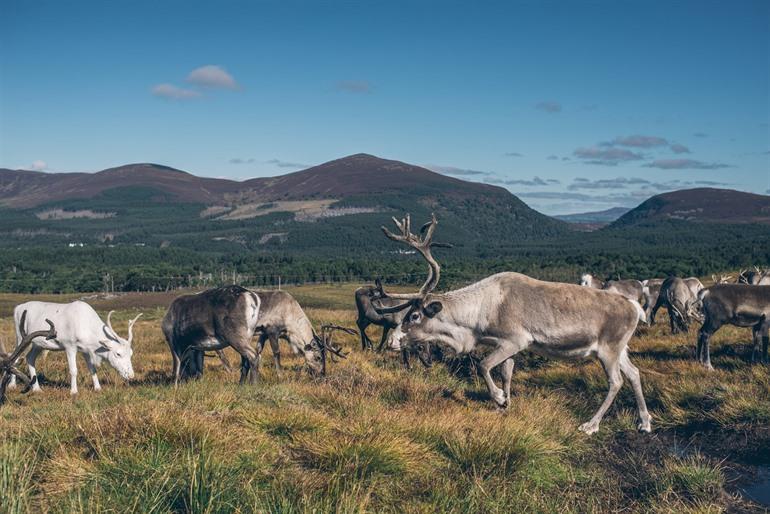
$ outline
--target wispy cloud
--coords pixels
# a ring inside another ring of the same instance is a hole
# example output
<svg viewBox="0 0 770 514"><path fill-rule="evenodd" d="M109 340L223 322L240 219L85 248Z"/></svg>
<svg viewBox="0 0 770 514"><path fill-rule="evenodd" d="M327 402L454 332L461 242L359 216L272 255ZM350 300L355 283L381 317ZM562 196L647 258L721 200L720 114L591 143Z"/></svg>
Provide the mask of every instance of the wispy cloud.
<svg viewBox="0 0 770 514"><path fill-rule="evenodd" d="M206 65L195 69L190 72L186 79L187 82L204 87L229 89L234 90L240 87L233 77L223 67L216 65Z"/></svg>
<svg viewBox="0 0 770 514"><path fill-rule="evenodd" d="M550 160L559 160L559 157L555 155L550 155L545 159Z"/></svg>
<svg viewBox="0 0 770 514"><path fill-rule="evenodd" d="M623 189L632 186L636 186L644 184L650 184L650 181L640 178L636 178L616 177L618 178L590 180L583 178L576 178L573 183L568 186L568 190L572 190L572 191L584 189L588 190L607 189Z"/></svg>
<svg viewBox="0 0 770 514"><path fill-rule="evenodd" d="M290 162L277 159L271 159L265 162L274 165L280 168L291 168L298 169L307 168L311 166L303 163Z"/></svg>
<svg viewBox="0 0 770 514"><path fill-rule="evenodd" d="M229 158L229 163L234 164L250 164L255 162L257 161L253 158L231 158L230 160Z"/></svg>
<svg viewBox="0 0 770 514"><path fill-rule="evenodd" d="M523 157L523 154L522 154L518 152L508 152L504 154L504 156L511 157Z"/></svg>
<svg viewBox="0 0 770 514"><path fill-rule="evenodd" d="M545 179L535 176L532 180L524 179L515 179L493 178L485 179L484 182L494 184L516 185L529 186L547 186L561 183L556 179Z"/></svg>
<svg viewBox="0 0 770 514"><path fill-rule="evenodd" d="M541 101L535 105L535 108L542 111L553 114L553 113L557 113L562 111L562 107L561 103L554 101Z"/></svg>
<svg viewBox="0 0 770 514"><path fill-rule="evenodd" d="M192 100L200 97L201 93L197 91L178 87L168 83L162 83L153 87L151 91L154 96L171 100Z"/></svg>
<svg viewBox="0 0 770 514"><path fill-rule="evenodd" d="M451 166L427 165L426 164L426 168L439 173L447 175L465 176L469 176L490 175L489 172L471 169L460 168Z"/></svg>
<svg viewBox="0 0 770 514"><path fill-rule="evenodd" d="M668 170L677 169L682 170L687 169L710 170L728 168L732 167L731 165L720 163L708 163L692 159L659 159L643 165L649 168L655 168Z"/></svg>
<svg viewBox="0 0 770 514"><path fill-rule="evenodd" d="M675 154L690 153L690 152L689 148L683 145L679 144L672 144L671 143L670 148Z"/></svg>
<svg viewBox="0 0 770 514"><path fill-rule="evenodd" d="M695 132L693 135L696 137L700 138L704 138L708 137L708 134L703 132Z"/></svg>
<svg viewBox="0 0 770 514"><path fill-rule="evenodd" d="M595 164L609 166L616 166L618 163L645 159L643 155L624 149L611 147L607 148L589 147L585 147L574 150L573 155L578 158L582 159L584 163L591 164Z"/></svg>
<svg viewBox="0 0 770 514"><path fill-rule="evenodd" d="M29 167L30 170L38 171L42 171L48 168L48 166L46 162L42 160L34 160Z"/></svg>
<svg viewBox="0 0 770 514"><path fill-rule="evenodd" d="M374 88L372 84L368 81L364 80L345 80L337 82L336 87L339 91L355 94L369 94L373 92Z"/></svg>
<svg viewBox="0 0 770 514"><path fill-rule="evenodd" d="M633 135L630 136L618 137L608 144L613 145L629 147L644 148L650 148L668 145L668 141L664 138L657 136Z"/></svg>

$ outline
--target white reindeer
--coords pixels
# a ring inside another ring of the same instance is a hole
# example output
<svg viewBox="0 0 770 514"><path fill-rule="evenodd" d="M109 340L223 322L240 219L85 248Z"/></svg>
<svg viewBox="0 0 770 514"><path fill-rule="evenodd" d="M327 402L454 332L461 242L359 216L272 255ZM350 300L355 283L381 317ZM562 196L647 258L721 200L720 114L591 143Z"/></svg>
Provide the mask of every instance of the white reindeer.
<svg viewBox="0 0 770 514"><path fill-rule="evenodd" d="M133 326L141 314L128 322L128 339L121 338L112 327L110 318L114 311L109 311L106 325L91 306L81 301L76 301L66 304L32 301L17 306L14 311L16 330L17 346L22 342L22 335L19 331L22 314L27 311L25 331L29 333L47 328L46 319L50 319L55 325L57 334L55 339L47 340L42 337L35 338L26 358L31 380L36 376L35 363L37 357L42 350L65 351L70 375L70 392L74 395L78 393L76 357L78 352L83 354L93 381L94 389L98 392L101 388L96 372L97 367L105 360L126 380L132 379L134 375L131 359L132 355ZM39 382L34 381L33 392L40 391ZM8 385L15 388L15 376Z"/></svg>

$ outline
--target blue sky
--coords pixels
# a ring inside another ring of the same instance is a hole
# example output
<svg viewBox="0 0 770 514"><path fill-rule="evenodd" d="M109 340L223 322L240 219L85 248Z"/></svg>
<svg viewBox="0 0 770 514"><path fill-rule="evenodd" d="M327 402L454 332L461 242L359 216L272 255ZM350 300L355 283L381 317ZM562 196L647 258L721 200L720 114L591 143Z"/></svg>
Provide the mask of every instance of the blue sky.
<svg viewBox="0 0 770 514"><path fill-rule="evenodd" d="M51 171L93 171L131 162L157 162L201 175L240 179L281 174L353 153L364 152L426 166L461 178L502 184L538 210L553 214L635 205L645 198L665 190L710 185L763 193L770 191L770 1L691 2L581 1L557 2L248 2L140 1L60 2L0 0L0 166Z"/></svg>

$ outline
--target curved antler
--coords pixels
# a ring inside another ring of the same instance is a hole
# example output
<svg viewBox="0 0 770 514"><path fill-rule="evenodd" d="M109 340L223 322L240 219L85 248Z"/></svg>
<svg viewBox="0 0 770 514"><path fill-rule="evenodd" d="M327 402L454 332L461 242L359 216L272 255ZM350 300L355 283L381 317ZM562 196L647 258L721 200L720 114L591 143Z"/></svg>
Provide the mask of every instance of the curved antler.
<svg viewBox="0 0 770 514"><path fill-rule="evenodd" d="M436 214L431 214L431 220L423 225L420 230L421 238L411 232L411 222L410 215L408 214L400 221L394 217L392 218L400 233L395 235L383 226L381 228L386 237L394 241L403 243L417 250L427 262L429 267L428 278L417 293L383 293L387 296L396 299L413 300L423 298L437 287L440 277L440 266L431 253L431 247L453 247L444 243L436 243L432 241L437 224Z"/></svg>
<svg viewBox="0 0 770 514"><path fill-rule="evenodd" d="M44 319L49 326L49 330L43 330L27 333L25 326L26 324L27 311L25 310L21 316L18 329L21 336L21 341L11 354L4 354L0 355L0 406L5 400L5 396L6 388L10 380L11 375L15 375L20 380L27 386L23 392L28 391L35 382L36 377L31 380L14 365L18 359L32 342L36 337L44 337L47 339L55 339L57 335L54 324L48 319Z"/></svg>
<svg viewBox="0 0 770 514"><path fill-rule="evenodd" d="M326 324L321 326L321 339L324 349L341 358L345 358L348 356L342 353L341 348L334 346L332 341L333 337L333 332L336 330L344 332L351 335L355 335L359 334L355 330L345 327L337 325Z"/></svg>
<svg viewBox="0 0 770 514"><path fill-rule="evenodd" d="M133 338L133 327L136 322L142 315L142 313L139 313L136 317L129 321L128 326L128 339L127 339L129 346L132 342Z"/></svg>

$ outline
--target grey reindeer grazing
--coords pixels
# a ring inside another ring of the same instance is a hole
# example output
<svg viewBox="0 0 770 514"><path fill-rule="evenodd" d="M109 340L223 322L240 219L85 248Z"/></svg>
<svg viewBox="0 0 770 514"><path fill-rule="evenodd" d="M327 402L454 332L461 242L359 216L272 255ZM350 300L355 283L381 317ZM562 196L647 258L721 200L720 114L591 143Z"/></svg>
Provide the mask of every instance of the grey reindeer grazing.
<svg viewBox="0 0 770 514"><path fill-rule="evenodd" d="M486 351L479 368L492 398L499 407L504 408L510 404L510 383L514 364L512 357L525 348L551 357L570 358L599 357L609 380L609 390L606 398L591 420L578 427L587 434L596 433L602 419L623 384L623 375L631 381L635 394L640 418L639 429L646 432L651 431L651 419L644 399L639 370L629 361L628 344L640 319L644 319L644 313L639 303L606 291L583 288L578 285L540 281L517 273L498 273L461 289L438 294L433 292L439 282L440 266L430 253L431 242L437 223L434 215L423 237L419 238L410 232L410 219L408 215L402 220L393 219L401 234L395 234L383 227L384 234L391 240L409 245L420 253L429 265L429 276L418 292L409 294L387 294L391 298L405 300L404 304L387 310L407 310L403 322L389 335L388 344L391 349L398 350L405 346L432 343L451 353L462 354L478 351ZM490 371L501 364L504 391L494 384Z"/></svg>
<svg viewBox="0 0 770 514"><path fill-rule="evenodd" d="M655 313L662 306L667 307L672 334L689 331L689 325L693 310L692 306L697 298L688 284L685 280L674 276L666 278L662 284L656 304L654 308Z"/></svg>
<svg viewBox="0 0 770 514"><path fill-rule="evenodd" d="M662 282L653 306L649 307L648 313L648 317L650 325L655 325L655 318L659 309L668 306L668 297L666 294L662 294ZM703 289L703 285L699 279L695 277L689 277L687 278L681 279L689 291L689 301L692 302L697 298L699 291ZM683 290L679 289L679 297L683 299L683 302L687 300L686 295ZM647 286L649 291L652 291L652 286ZM652 292L648 297L652 298Z"/></svg>
<svg viewBox="0 0 770 514"><path fill-rule="evenodd" d="M324 352L328 350L335 355L344 357L326 344L319 345L319 340L308 317L300 305L293 296L284 291L258 291L257 294L261 301L260 311L255 332L259 335L257 351L260 356L267 341L270 343L276 371L280 373L281 367L279 339L286 340L294 354L303 353L309 363L316 359L316 355L307 355L312 352L314 347L320 347ZM329 332L329 324L321 328L324 333ZM332 327L350 333L350 328ZM322 359L321 364L324 369L315 371L325 372L325 361ZM320 342L324 343L325 339L321 337Z"/></svg>
<svg viewBox="0 0 770 514"><path fill-rule="evenodd" d="M392 307L399 305L399 301L384 296L381 281L378 277L374 286L366 286L358 288L355 292L355 299L358 315L356 323L360 333L362 350L372 349L373 345L365 330L371 325L382 326L382 336L376 351L381 352L387 340L388 333L401 323L404 312L396 312L380 313L377 309ZM432 367L432 360L431 347L427 346L414 350L423 366ZM410 369L410 360L409 356L411 349L404 348L401 352L402 362L405 368Z"/></svg>
<svg viewBox="0 0 770 514"><path fill-rule="evenodd" d="M700 292L695 307L701 312L703 324L699 332L696 350L696 359L709 369L713 369L710 359L709 342L711 336L723 325L729 324L741 327L752 327L753 339L752 362L756 362L760 356L760 339L762 344L761 353L761 361L768 362L768 343L770 327L770 286L737 284L717 284Z"/></svg>

